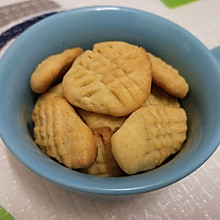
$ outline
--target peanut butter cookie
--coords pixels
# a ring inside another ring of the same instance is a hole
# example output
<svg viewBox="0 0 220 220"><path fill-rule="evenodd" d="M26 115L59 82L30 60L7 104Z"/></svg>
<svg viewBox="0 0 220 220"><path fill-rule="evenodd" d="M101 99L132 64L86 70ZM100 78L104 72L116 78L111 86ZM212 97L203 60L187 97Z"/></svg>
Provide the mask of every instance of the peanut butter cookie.
<svg viewBox="0 0 220 220"><path fill-rule="evenodd" d="M187 128L186 121L186 115L184 109L180 108L167 107L167 106L152 105L139 108L133 113L129 117L118 131L114 133L111 139L112 151L114 157L123 171L130 175L136 173L153 169L161 164L166 158L180 150L186 137L186 132Z"/></svg>
<svg viewBox="0 0 220 220"><path fill-rule="evenodd" d="M64 98L60 97L55 97L45 100L43 104L39 106L38 110L34 118L34 136L35 142L45 154L63 164L70 169L87 168L92 165L95 160L97 153L97 149L95 144L94 137L90 128L86 125L83 122L80 118L75 112L73 108Z"/></svg>
<svg viewBox="0 0 220 220"><path fill-rule="evenodd" d="M151 62L148 55L144 49L140 47L123 42L116 42L106 42L95 44L92 51L88 50L81 54L75 61L70 69L64 77L62 84L64 96L72 105L79 107L85 110L102 114L106 114L118 117L129 114L141 106L147 99L150 93L152 76L151 67Z"/></svg>
<svg viewBox="0 0 220 220"><path fill-rule="evenodd" d="M74 48L72 49L68 49L59 54L49 56L49 57L44 60L40 63L32 74L30 82L32 91L39 94L44 92L49 88L51 84L57 80L58 78L62 78L62 77L70 67L75 59L84 51L80 48Z"/></svg>

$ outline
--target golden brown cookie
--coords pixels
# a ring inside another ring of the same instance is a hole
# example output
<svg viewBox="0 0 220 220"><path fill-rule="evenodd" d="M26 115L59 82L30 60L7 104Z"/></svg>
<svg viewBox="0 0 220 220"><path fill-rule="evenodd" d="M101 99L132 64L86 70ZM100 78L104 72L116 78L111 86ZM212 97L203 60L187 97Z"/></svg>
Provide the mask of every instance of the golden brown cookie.
<svg viewBox="0 0 220 220"><path fill-rule="evenodd" d="M59 54L54 55L50 56L41 62L37 67L33 73L31 77L31 81L30 82L32 91L36 93L42 93L46 91L50 86L53 82L55 82L58 78L62 78L62 77L70 67L75 59L84 51L80 48L74 48L72 49L68 49Z"/></svg>
<svg viewBox="0 0 220 220"><path fill-rule="evenodd" d="M106 127L110 128L113 132L120 128L124 121L126 120L127 116L121 117L116 117L108 115L101 114L87 111L79 108L76 108L76 111L88 126L93 130L97 129L98 128Z"/></svg>
<svg viewBox="0 0 220 220"><path fill-rule="evenodd" d="M122 175L122 171L119 167L112 154L111 149L111 140L110 142L113 132L110 128L101 127L103 128L101 128L95 129L93 132L95 140L96 145L98 149L98 153L95 161L92 165L92 166L85 170L83 171L89 174L100 176L109 177L114 177Z"/></svg>
<svg viewBox="0 0 220 220"><path fill-rule="evenodd" d="M164 90L171 95L175 96L178 98L184 98L188 92L189 88L189 87L185 79L180 75L179 74L178 70L177 70L170 65L165 62L161 59L157 57L152 54L148 53L151 61L152 63L152 71L153 73L152 78L153 82Z"/></svg>
<svg viewBox="0 0 220 220"><path fill-rule="evenodd" d="M54 97L44 101L39 107L34 118L34 136L35 142L45 154L63 164L67 167L71 169L86 168L92 165L95 160L97 154L97 150L92 132L88 126L84 124L80 118L75 112L73 108L64 98L58 97Z"/></svg>
<svg viewBox="0 0 220 220"><path fill-rule="evenodd" d="M177 98L168 94L168 93L163 90L157 86L153 83L151 88L151 92L147 100L143 105L143 106L154 105L163 105L173 107L180 107L180 104Z"/></svg>
<svg viewBox="0 0 220 220"><path fill-rule="evenodd" d="M167 107L167 106L152 105L148 106L142 107L134 112L130 116L116 133L114 133L111 139L112 151L114 157L122 170L128 174L132 174L153 169L158 166L171 155L180 150L186 137L186 132L187 128L186 121L186 115L184 109L180 108Z"/></svg>
<svg viewBox="0 0 220 220"><path fill-rule="evenodd" d="M103 43L94 44L93 51L88 50L81 54L75 61L70 69L64 77L62 84L63 88L64 97L73 105L88 111L120 117L129 114L141 106L145 102L148 97L150 92L152 75L151 70L151 62L146 52L143 48L123 42L103 42Z"/></svg>

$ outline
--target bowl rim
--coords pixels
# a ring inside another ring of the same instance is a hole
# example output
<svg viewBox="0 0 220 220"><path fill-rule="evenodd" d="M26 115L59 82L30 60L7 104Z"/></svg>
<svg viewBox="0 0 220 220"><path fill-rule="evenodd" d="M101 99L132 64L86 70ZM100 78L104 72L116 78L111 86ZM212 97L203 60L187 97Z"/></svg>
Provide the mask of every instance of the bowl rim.
<svg viewBox="0 0 220 220"><path fill-rule="evenodd" d="M220 125L215 139L212 145L209 150L203 156L200 160L196 161L189 167L184 171L175 175L176 176L171 175L170 178L157 183L158 184L153 183L149 186L144 185L145 174L138 174L141 178L141 184L135 185L136 180L136 176L116 177L110 178L106 181L102 177L98 177L92 176L74 171L71 170L80 180L72 178L63 180L61 179L56 179L54 175L58 174L51 168L48 170L41 167L41 171L39 171L39 168L29 160L27 160L22 152L18 152L4 128L4 117L2 113L0 115L0 134L3 141L9 149L15 156L19 160L27 167L37 174L46 179L52 182L71 190L76 191L84 192L92 194L113 195L128 195L152 191L158 189L162 188L178 181L190 174L207 161L217 148L220 142L219 138L216 137L220 135ZM16 45L22 38L30 33L35 29L45 25L45 23L52 22L60 17L77 12L78 13L90 11L104 11L109 10L124 11L130 13L141 13L149 16L154 17L154 19L162 20L180 31L186 35L194 39L197 43L201 45L202 49L213 59L213 65L218 65L214 57L206 47L196 38L190 33L183 28L171 21L167 19L149 12L137 9L125 7L117 6L91 6L87 7L82 7L60 12L57 13L40 21L29 28L17 38L19 40L15 40L5 53L2 58L0 62L0 66L5 64L7 60L7 57L11 55L13 49ZM133 183L133 186L129 185L131 187L125 187L118 184L118 178L125 178ZM81 181L84 181L85 176L89 184L83 185ZM3 102L2 97L0 97L0 104ZM47 171L42 173L42 169L43 170ZM70 185L70 180L73 181ZM0 85L2 83L0 79ZM0 112L2 111L0 106ZM147 172L151 174L151 171ZM70 170L66 171L69 172ZM1 92L1 86L0 89Z"/></svg>

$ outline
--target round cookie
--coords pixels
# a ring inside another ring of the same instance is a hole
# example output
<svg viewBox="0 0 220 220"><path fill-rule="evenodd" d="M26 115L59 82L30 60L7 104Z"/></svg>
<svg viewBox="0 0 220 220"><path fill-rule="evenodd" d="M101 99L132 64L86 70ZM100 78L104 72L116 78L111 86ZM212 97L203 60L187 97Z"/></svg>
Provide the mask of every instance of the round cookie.
<svg viewBox="0 0 220 220"><path fill-rule="evenodd" d="M118 117L127 115L129 114L141 106L147 99L150 93L152 76L151 67L151 62L147 53L143 48L123 42L114 41L112 42L104 42L95 44L92 51L88 50L81 54L75 61L70 69L64 77L62 84L64 97L73 105L89 111L103 114L107 114Z"/></svg>

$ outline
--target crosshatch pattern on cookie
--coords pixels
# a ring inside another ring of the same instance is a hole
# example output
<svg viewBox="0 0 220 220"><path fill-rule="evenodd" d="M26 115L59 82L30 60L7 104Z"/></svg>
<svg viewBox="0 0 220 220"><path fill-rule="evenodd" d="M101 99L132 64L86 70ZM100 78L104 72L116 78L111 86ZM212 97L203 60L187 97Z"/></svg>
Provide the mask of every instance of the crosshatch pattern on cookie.
<svg viewBox="0 0 220 220"><path fill-rule="evenodd" d="M39 106L38 110L38 114L34 117L34 134L35 142L42 150L45 153L50 157L55 159L66 166L71 169L86 168L92 165L96 157L97 153L97 149L95 145L94 138L91 130L81 119L75 112L73 108L64 98L60 97L53 97L45 100L43 104Z"/></svg>
<svg viewBox="0 0 220 220"><path fill-rule="evenodd" d="M93 51L88 50L78 57L69 71L64 78L63 83L63 87L64 95L70 103L86 110L97 112L97 113L108 114L115 116L123 116L130 113L142 105L146 100L150 92L152 74L151 73L151 62L145 50L136 46L120 42L104 42L108 45L103 48L99 49L97 43L94 47Z"/></svg>
<svg viewBox="0 0 220 220"><path fill-rule="evenodd" d="M139 172L153 169L161 164L169 156L179 151L186 137L186 132L187 128L186 121L186 114L183 108L178 108L168 107L166 106L154 105L142 107L133 113L131 115L117 132L113 134L111 141L112 145L112 151L115 158L122 170L131 175Z"/></svg>

